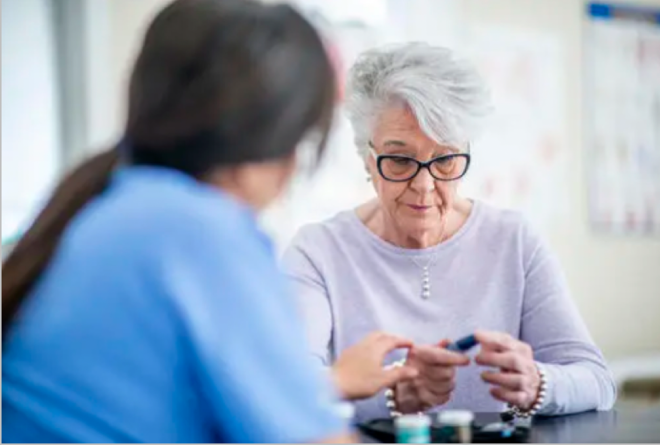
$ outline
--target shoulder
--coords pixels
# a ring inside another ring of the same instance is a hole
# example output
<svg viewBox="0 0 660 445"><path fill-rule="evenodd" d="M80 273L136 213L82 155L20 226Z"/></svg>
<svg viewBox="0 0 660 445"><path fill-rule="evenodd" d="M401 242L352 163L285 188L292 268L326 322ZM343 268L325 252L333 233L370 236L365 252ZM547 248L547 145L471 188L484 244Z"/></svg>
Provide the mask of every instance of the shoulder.
<svg viewBox="0 0 660 445"><path fill-rule="evenodd" d="M515 233L524 229L528 222L522 212L510 209L500 208L480 201L478 204L481 222L484 229L495 231L503 231L506 233Z"/></svg>
<svg viewBox="0 0 660 445"><path fill-rule="evenodd" d="M327 247L342 240L347 236L354 237L356 217L352 210L347 210L339 213L334 216L323 221L305 224L299 229L289 245L306 249L313 249Z"/></svg>
<svg viewBox="0 0 660 445"><path fill-rule="evenodd" d="M519 235L524 234L529 235L537 231L526 216L521 211L510 209L497 207L483 202L479 202L480 221L483 229L495 232L495 231L509 235Z"/></svg>
<svg viewBox="0 0 660 445"><path fill-rule="evenodd" d="M69 231L79 248L85 250L95 246L96 251L118 252L123 251L138 259L143 257L164 254L173 249L192 251L193 247L202 251L213 250L220 257L234 248L233 253L237 255L255 243L262 242L255 218L247 208L220 191L174 172L127 172L114 179L106 193L87 206L73 222Z"/></svg>
<svg viewBox="0 0 660 445"><path fill-rule="evenodd" d="M364 243L360 233L359 220L352 209L341 212L330 218L319 222L306 224L299 229L285 250L282 257L282 264L285 270L290 273L297 271L313 269L327 272L328 267L335 267L338 263L337 259L343 259L354 256L355 249Z"/></svg>
<svg viewBox="0 0 660 445"><path fill-rule="evenodd" d="M511 252L522 258L523 262L527 263L539 248L545 247L543 238L539 231L521 211L496 207L479 201L478 236L482 243L489 245L493 248L499 249L503 252Z"/></svg>
<svg viewBox="0 0 660 445"><path fill-rule="evenodd" d="M176 176L170 178L165 175L151 180L147 177L123 184L117 184L116 197L122 204L137 221L142 217L146 219L160 221L154 228L156 232L163 230L170 234L186 234L193 235L200 232L206 236L240 232L247 227L246 223L252 215L248 208L217 188L202 183L192 178Z"/></svg>
<svg viewBox="0 0 660 445"><path fill-rule="evenodd" d="M305 224L295 234L285 252L293 250L302 251L310 255L323 252L327 253L340 249L347 244L354 244L359 236L356 224L358 222L357 217L352 210L347 210L338 213L334 216L323 221Z"/></svg>

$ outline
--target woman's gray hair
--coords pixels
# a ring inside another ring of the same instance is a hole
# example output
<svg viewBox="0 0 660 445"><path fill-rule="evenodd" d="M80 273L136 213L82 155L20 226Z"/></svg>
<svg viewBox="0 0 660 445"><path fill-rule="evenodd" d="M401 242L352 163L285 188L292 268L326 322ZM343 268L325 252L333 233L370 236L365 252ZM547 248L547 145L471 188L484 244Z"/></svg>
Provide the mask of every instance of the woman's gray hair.
<svg viewBox="0 0 660 445"><path fill-rule="evenodd" d="M346 108L355 136L355 142L361 155L366 156L374 122L386 107L402 103L409 107L426 135L439 144L463 148L480 133L484 119L492 109L489 91L484 81L472 64L458 58L452 50L421 43L406 43L369 50L361 54L350 70L347 86Z"/></svg>

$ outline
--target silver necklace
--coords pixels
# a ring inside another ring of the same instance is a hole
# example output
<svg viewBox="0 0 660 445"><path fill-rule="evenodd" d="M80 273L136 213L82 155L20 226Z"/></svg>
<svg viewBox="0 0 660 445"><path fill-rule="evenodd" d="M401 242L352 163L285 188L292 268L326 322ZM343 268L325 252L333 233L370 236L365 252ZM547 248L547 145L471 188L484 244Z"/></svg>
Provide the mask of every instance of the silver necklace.
<svg viewBox="0 0 660 445"><path fill-rule="evenodd" d="M438 255L433 255L429 260L426 265L423 266L419 264L415 258L409 257L412 262L416 265L422 269L422 286L421 299L427 300L431 297L430 278L429 269L432 265L432 264L436 259Z"/></svg>

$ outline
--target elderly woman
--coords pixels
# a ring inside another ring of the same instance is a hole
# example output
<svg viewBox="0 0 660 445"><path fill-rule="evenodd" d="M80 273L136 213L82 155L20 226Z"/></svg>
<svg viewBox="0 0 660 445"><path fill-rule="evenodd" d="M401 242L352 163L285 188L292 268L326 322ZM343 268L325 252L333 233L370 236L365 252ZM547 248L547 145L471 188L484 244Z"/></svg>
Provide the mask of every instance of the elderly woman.
<svg viewBox="0 0 660 445"><path fill-rule="evenodd" d="M616 396L615 384L572 299L558 262L540 238L517 212L498 209L458 194L457 186L470 167L470 144L490 108L487 90L474 68L446 49L420 44L409 44L368 51L357 60L349 75L347 107L359 152L378 197L321 223L308 225L298 233L284 257L285 266L295 282L307 325L311 353L322 365L329 366L345 349L376 329L411 338L416 344L407 354L406 366L417 368L418 376L357 404L358 420L437 409L463 408L484 413L509 409L512 415L558 414L611 408ZM446 350L449 341L475 332L480 347L476 354L464 355ZM388 363L399 362L404 353L389 355Z"/></svg>

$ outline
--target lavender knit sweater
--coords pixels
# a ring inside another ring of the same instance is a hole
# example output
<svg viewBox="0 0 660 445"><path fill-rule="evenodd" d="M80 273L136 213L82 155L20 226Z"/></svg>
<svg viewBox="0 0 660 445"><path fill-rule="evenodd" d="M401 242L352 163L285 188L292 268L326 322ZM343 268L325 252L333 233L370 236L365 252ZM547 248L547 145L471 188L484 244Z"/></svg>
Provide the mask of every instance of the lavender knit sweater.
<svg viewBox="0 0 660 445"><path fill-rule="evenodd" d="M457 339L479 328L506 332L530 344L537 360L546 369L549 379L548 394L542 412L546 415L612 408L616 395L615 384L572 299L559 264L547 247L516 212L497 209L476 201L472 212L464 226L449 240L431 248L418 250L400 248L385 242L366 228L353 211L346 211L322 223L308 225L301 229L284 255L285 269L293 279L306 325L311 353L320 364L328 366L341 351L376 329L401 335L423 344L432 344L443 338ZM483 369L474 363L457 372L457 385L451 400L441 408L464 408L479 412L503 410L503 404L492 398L479 376ZM382 395L357 403L357 416L360 421L389 415ZM425 300L421 297L422 269L429 261L431 297ZM399 358L396 353L388 361Z"/></svg>

